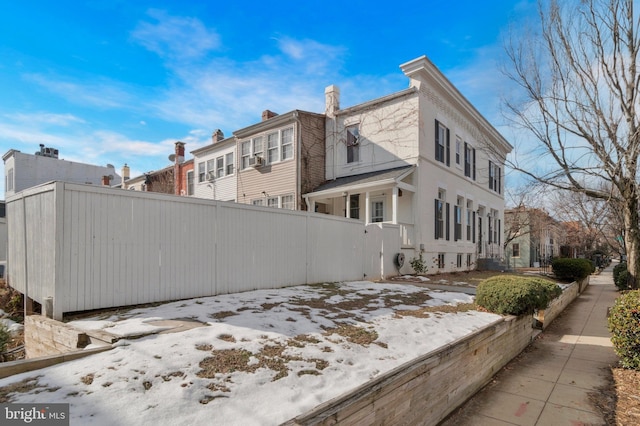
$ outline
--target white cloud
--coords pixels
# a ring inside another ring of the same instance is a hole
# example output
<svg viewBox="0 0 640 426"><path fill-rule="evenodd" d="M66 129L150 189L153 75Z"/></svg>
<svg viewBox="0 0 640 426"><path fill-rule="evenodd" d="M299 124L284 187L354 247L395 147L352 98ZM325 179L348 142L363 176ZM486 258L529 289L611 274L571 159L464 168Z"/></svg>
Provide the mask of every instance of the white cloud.
<svg viewBox="0 0 640 426"><path fill-rule="evenodd" d="M133 103L133 90L122 83L102 78L100 78L95 81L84 83L80 83L72 81L66 81L62 78L46 76L42 74L25 74L23 77L28 81L38 84L50 92L59 96L71 103L92 106L100 108L122 108Z"/></svg>
<svg viewBox="0 0 640 426"><path fill-rule="evenodd" d="M152 9L148 11L149 18L155 19L156 23L140 22L131 35L134 41L139 43L149 50L154 52L163 57L186 59L200 58L210 51L220 47L220 37L216 32L207 28L199 19L190 17L181 17L169 16L164 10Z"/></svg>
<svg viewBox="0 0 640 426"><path fill-rule="evenodd" d="M48 125L61 126L65 127L73 124L86 122L82 119L72 114L62 114L42 112L43 113L33 113L29 114L23 113L6 114L5 116L11 120L24 125L34 126L43 125Z"/></svg>

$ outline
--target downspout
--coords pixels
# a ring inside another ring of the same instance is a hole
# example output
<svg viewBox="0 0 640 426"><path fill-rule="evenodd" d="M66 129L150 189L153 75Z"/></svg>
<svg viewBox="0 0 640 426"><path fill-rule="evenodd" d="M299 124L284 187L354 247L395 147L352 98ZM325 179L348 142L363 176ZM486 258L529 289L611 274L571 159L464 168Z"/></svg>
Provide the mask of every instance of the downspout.
<svg viewBox="0 0 640 426"><path fill-rule="evenodd" d="M303 160L301 155L302 149L302 126L299 118L299 114L297 110L294 113L294 119L296 122L297 127L296 131L297 149L297 155L296 166L297 170L296 175L296 189L295 202L296 204L295 209L300 211L302 206L298 206L298 202L302 197L301 182L302 162ZM306 202L308 211L308 199Z"/></svg>

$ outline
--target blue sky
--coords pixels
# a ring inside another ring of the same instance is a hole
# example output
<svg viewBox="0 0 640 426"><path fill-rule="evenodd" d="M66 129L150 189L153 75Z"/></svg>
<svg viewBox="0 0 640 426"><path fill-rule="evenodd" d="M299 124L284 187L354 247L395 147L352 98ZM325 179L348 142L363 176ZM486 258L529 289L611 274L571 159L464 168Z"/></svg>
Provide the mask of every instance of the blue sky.
<svg viewBox="0 0 640 426"><path fill-rule="evenodd" d="M503 38L511 25L536 16L535 1L441 1L433 0L394 2L346 1L339 3L319 1L244 1L240 2L138 1L103 0L53 1L0 2L0 150L4 155L10 148L33 154L41 143L60 150L60 158L102 165L112 163L118 172L125 162L131 167L133 175L167 166L176 140L184 141L188 152L209 143L212 131L220 127L228 137L233 131L258 122L265 108L280 113L296 109L324 112L324 87L334 84L341 88L341 107L346 107L407 88L408 82L398 65L426 54L459 89L498 129L503 130L499 106L505 79L497 69L503 59Z"/></svg>

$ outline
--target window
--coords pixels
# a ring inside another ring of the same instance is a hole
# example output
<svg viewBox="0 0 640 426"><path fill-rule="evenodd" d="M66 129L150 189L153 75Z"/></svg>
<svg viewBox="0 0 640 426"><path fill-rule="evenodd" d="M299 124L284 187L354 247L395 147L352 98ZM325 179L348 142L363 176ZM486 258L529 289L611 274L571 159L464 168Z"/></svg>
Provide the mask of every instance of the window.
<svg viewBox="0 0 640 426"><path fill-rule="evenodd" d="M519 258L520 256L520 250L519 243L514 243L512 246L512 256L515 257Z"/></svg>
<svg viewBox="0 0 640 426"><path fill-rule="evenodd" d="M359 219L359 194L352 194L354 195L350 195L349 202L350 206L349 217L355 219Z"/></svg>
<svg viewBox="0 0 640 426"><path fill-rule="evenodd" d="M439 253L438 256L438 269L442 269L445 268L445 254L443 253Z"/></svg>
<svg viewBox="0 0 640 426"><path fill-rule="evenodd" d="M186 176L187 178L187 195L191 196L192 195L194 194L194 173L191 169L190 171L188 171Z"/></svg>
<svg viewBox="0 0 640 426"><path fill-rule="evenodd" d="M267 206L269 207L273 207L277 208L279 205L279 198L277 197L269 197L267 200Z"/></svg>
<svg viewBox="0 0 640 426"><path fill-rule="evenodd" d="M464 167L465 171L465 176L473 179L474 181L476 178L476 155L475 148L471 147L468 143L465 142L464 147L464 155L465 163Z"/></svg>
<svg viewBox="0 0 640 426"><path fill-rule="evenodd" d="M251 146L250 141L246 141L241 143L241 170L243 170L249 167L249 162L251 151Z"/></svg>
<svg viewBox="0 0 640 426"><path fill-rule="evenodd" d="M383 222L384 220L384 203L381 199L380 201L373 201L371 204L371 222L374 223L379 222Z"/></svg>
<svg viewBox="0 0 640 426"><path fill-rule="evenodd" d="M294 202L294 196L292 195L286 195L281 197L281 208L285 209L294 210L295 207Z"/></svg>
<svg viewBox="0 0 640 426"><path fill-rule="evenodd" d="M472 237L472 227L473 221L472 223L473 217L472 202L468 200L467 204L466 225L466 231L467 241L470 241Z"/></svg>
<svg viewBox="0 0 640 426"><path fill-rule="evenodd" d="M257 137L253 139L253 155L256 156L263 157L264 159L263 137Z"/></svg>
<svg viewBox="0 0 640 426"><path fill-rule="evenodd" d="M435 143L435 160L444 163L449 167L450 161L450 152L449 131L446 127L436 120L436 124Z"/></svg>
<svg viewBox="0 0 640 426"><path fill-rule="evenodd" d="M435 239L440 239L444 237L444 218L443 205L443 201L439 199L435 199Z"/></svg>
<svg viewBox="0 0 640 426"><path fill-rule="evenodd" d="M227 153L225 157L226 169L226 175L232 175L234 172L234 154L232 151L231 153Z"/></svg>
<svg viewBox="0 0 640 426"><path fill-rule="evenodd" d="M472 256L471 254L467 254L466 257L466 266L469 267L471 266L472 262Z"/></svg>
<svg viewBox="0 0 640 426"><path fill-rule="evenodd" d="M278 132L267 135L267 165L279 161L279 149Z"/></svg>
<svg viewBox="0 0 640 426"><path fill-rule="evenodd" d="M456 148L455 161L457 165L460 165L461 163L461 150L462 140L458 137L456 137Z"/></svg>
<svg viewBox="0 0 640 426"><path fill-rule="evenodd" d="M501 171L500 166L490 161L489 162L489 188L497 193L501 193Z"/></svg>
<svg viewBox="0 0 640 426"><path fill-rule="evenodd" d="M460 198L458 198L457 205L454 206L454 241L462 240L462 208L463 200Z"/></svg>
<svg viewBox="0 0 640 426"><path fill-rule="evenodd" d="M347 163L359 162L359 139L360 135L359 132L358 125L354 125L347 128Z"/></svg>
<svg viewBox="0 0 640 426"><path fill-rule="evenodd" d="M282 136L281 134L282 144L281 142L282 150L282 160L285 160L293 158L293 128L289 128L282 130Z"/></svg>
<svg viewBox="0 0 640 426"><path fill-rule="evenodd" d="M219 178L224 176L224 169L225 171L224 164L224 157L221 156L216 159L216 177L218 177Z"/></svg>
<svg viewBox="0 0 640 426"><path fill-rule="evenodd" d="M202 162L198 164L198 182L204 182L205 180L206 171L205 168L206 164L203 162Z"/></svg>
<svg viewBox="0 0 640 426"><path fill-rule="evenodd" d="M462 254L457 254L456 262L456 266L457 268L461 268L462 266Z"/></svg>
<svg viewBox="0 0 640 426"><path fill-rule="evenodd" d="M264 204L264 200L262 199L255 199L250 203L255 206L263 206Z"/></svg>
<svg viewBox="0 0 640 426"><path fill-rule="evenodd" d="M216 176L215 167L215 159L212 159L207 161L207 171L206 169L207 174L206 179L209 180Z"/></svg>

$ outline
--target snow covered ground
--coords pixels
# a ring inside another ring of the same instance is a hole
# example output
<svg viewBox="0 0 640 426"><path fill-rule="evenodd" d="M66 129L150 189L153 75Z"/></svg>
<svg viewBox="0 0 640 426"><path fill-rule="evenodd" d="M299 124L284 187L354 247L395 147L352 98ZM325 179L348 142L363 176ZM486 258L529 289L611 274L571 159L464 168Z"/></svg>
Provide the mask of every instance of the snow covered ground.
<svg viewBox="0 0 640 426"><path fill-rule="evenodd" d="M71 425L189 424L274 425L282 423L385 372L499 319L498 315L469 310L473 297L460 293L435 291L408 284L382 284L363 281L250 292L195 299L89 318L72 322L76 327L102 329L123 337L112 350L85 358L0 380L0 396L13 403L70 403ZM202 322L205 326L177 333L153 334L138 338L132 337L164 329L153 325L156 320L186 319Z"/></svg>

